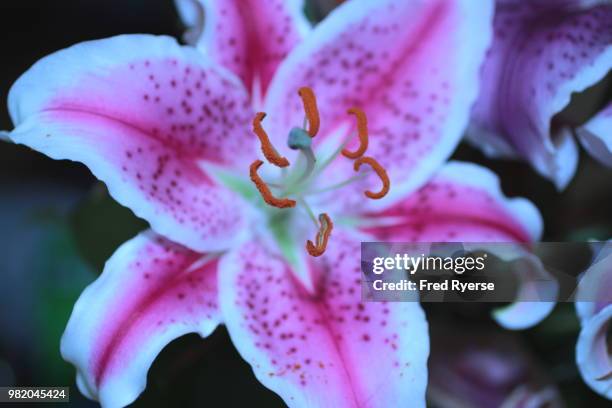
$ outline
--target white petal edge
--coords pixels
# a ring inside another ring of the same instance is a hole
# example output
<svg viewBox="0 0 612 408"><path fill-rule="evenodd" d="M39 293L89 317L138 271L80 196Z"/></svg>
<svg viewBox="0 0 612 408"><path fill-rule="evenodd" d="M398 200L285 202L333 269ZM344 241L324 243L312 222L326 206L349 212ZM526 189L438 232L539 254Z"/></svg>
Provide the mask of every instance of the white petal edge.
<svg viewBox="0 0 612 408"><path fill-rule="evenodd" d="M609 305L594 316L586 321L580 333L576 347L576 358L578 367L585 382L596 392L606 398L612 399L612 363L606 342L607 334L612 316L612 305Z"/></svg>
<svg viewBox="0 0 612 408"><path fill-rule="evenodd" d="M486 191L494 197L499 203L503 203L503 206L514 219L520 221L522 225L528 233L532 241L538 241L541 237L543 230L543 222L541 214L535 205L527 199L521 197L511 198L507 198L502 191L499 177L488 168L468 162L456 161L451 161L439 169L438 175L440 179L453 181L462 186L471 186L478 189Z"/></svg>

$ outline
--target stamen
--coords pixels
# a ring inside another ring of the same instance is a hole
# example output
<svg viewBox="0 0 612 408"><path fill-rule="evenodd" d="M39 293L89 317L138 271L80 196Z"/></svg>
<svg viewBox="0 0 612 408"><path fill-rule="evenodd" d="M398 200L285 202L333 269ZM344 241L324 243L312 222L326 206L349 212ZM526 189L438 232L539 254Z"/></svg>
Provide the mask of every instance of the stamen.
<svg viewBox="0 0 612 408"><path fill-rule="evenodd" d="M320 124L320 120L316 100L314 93L311 88L307 87L303 87L299 89L298 93L302 99L305 112L308 122L309 127L308 130L308 134L312 137L316 136L318 132Z"/></svg>
<svg viewBox="0 0 612 408"><path fill-rule="evenodd" d="M346 157L350 159L356 159L362 156L366 151L368 147L368 137L367 122L367 118L364 112L358 108L352 108L348 110L348 114L354 114L357 119L358 137L359 135L360 145L356 151L352 152L347 149L342 149L342 154Z"/></svg>
<svg viewBox="0 0 612 408"><path fill-rule="evenodd" d="M286 198L278 198L274 196L271 192L269 188L265 183L259 176L257 172L263 163L263 161L259 160L255 160L250 166L250 177L266 203L274 207L281 208L290 208L296 206L296 201Z"/></svg>
<svg viewBox="0 0 612 408"><path fill-rule="evenodd" d="M306 212L309 217L313 222L316 228L319 228L319 224L315 215L312 209L309 205L304 199L303 197L299 196L298 201L300 205L300 207L304 208Z"/></svg>
<svg viewBox="0 0 612 408"><path fill-rule="evenodd" d="M334 151L331 155L322 161L320 166L314 171L313 177L317 176L325 170L330 164L334 162L336 158L340 156L345 147L351 141L351 136L341 143L341 145L337 148Z"/></svg>
<svg viewBox="0 0 612 408"><path fill-rule="evenodd" d="M306 167L304 171L300 177L296 182L296 184L300 184L304 181L309 178L313 171L315 167L316 159L314 153L310 147L306 149L301 149L300 152L306 159Z"/></svg>
<svg viewBox="0 0 612 408"><path fill-rule="evenodd" d="M261 146L262 151L266 159L271 163L281 168L289 166L289 161L278 153L270 141L267 134L261 125L261 121L265 118L266 114L263 112L258 112L253 120L253 130L260 140Z"/></svg>
<svg viewBox="0 0 612 408"><path fill-rule="evenodd" d="M372 199L378 199L382 198L389 192L390 186L390 181L388 175L386 171L374 158L370 157L361 157L354 161L354 170L358 171L363 163L367 164L374 170L381 180L383 185L382 189L378 192L374 193L370 191L366 191L364 194L368 197Z"/></svg>
<svg viewBox="0 0 612 408"><path fill-rule="evenodd" d="M12 141L9 136L9 132L8 131L4 131L0 130L0 141L8 142L12 142Z"/></svg>
<svg viewBox="0 0 612 408"><path fill-rule="evenodd" d="M331 218L325 213L321 213L319 217L320 226L316 236L316 245L310 240L307 241L306 246L307 251L311 256L316 257L320 256L325 252L328 242L330 236L333 229L333 224Z"/></svg>
<svg viewBox="0 0 612 408"><path fill-rule="evenodd" d="M336 190L343 187L364 179L367 177L367 174L361 174L349 178L343 181L324 187L318 189L310 190L302 195L311 195L324 193L330 191Z"/></svg>

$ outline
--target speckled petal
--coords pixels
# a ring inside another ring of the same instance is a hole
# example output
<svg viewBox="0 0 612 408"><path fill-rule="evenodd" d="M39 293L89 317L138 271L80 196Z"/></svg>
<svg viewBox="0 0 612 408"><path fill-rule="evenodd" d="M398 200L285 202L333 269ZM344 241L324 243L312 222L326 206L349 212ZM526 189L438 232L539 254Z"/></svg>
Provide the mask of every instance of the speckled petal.
<svg viewBox="0 0 612 408"><path fill-rule="evenodd" d="M145 388L147 372L158 353L172 340L187 333L195 332L204 337L209 335L220 322L220 315L217 305L217 269L218 259L194 252L164 239L149 231L141 234L120 247L108 261L101 276L84 291L75 306L62 339L61 348L62 356L78 368L77 383L81 392L88 397L99 401L105 408L122 407L132 403Z"/></svg>
<svg viewBox="0 0 612 408"><path fill-rule="evenodd" d="M590 120L583 126L577 129L577 134L584 148L595 158L608 167L612 167L612 103Z"/></svg>
<svg viewBox="0 0 612 408"><path fill-rule="evenodd" d="M391 181L391 193L383 200L363 200L363 190L378 191L380 181L374 176L345 188L348 193L334 196L335 202L342 201L346 210L356 209L365 204L383 206L419 187L450 155L459 141L467 124L470 108L477 95L479 70L491 37L492 4L488 1L361 0L343 3L322 21L282 64L270 87L265 107L269 120L268 130L277 147L286 147L289 129L303 124L304 112L296 91L303 86L310 86L317 96L321 119L321 130L314 140L320 160L350 135L354 136L349 147L353 151L358 142L355 117L347 113L348 108L359 107L367 114L370 138L367 156L373 156L388 170ZM340 181L354 174L351 161L341 156L324 176L329 183Z"/></svg>
<svg viewBox="0 0 612 408"><path fill-rule="evenodd" d="M570 102L571 93L581 91L603 78L612 67L612 4L600 1L579 2L575 1L555 2L546 0L540 1L505 0L497 2L495 18L495 36L493 46L489 51L483 71L481 93L473 111L469 137L486 152L495 155L517 155L528 160L538 172L549 178L560 188L564 188L573 176L577 163L577 154L575 142L569 128L561 124L551 123L551 119Z"/></svg>
<svg viewBox="0 0 612 408"><path fill-rule="evenodd" d="M258 379L267 387L279 394L290 407L395 407L400 406L425 407L425 390L427 379L426 363L429 349L427 326L423 312L417 302L389 303L361 301L360 246L358 236L335 229L326 254L312 263L313 272L319 277L316 294L308 294L294 277L287 263L280 257L258 243L249 243L225 258L220 265L219 284L221 309L231 337L240 354L251 364Z"/></svg>
<svg viewBox="0 0 612 408"><path fill-rule="evenodd" d="M304 14L304 0L177 0L177 5L183 20L190 29L189 40L220 64L229 69L241 78L248 90L253 92L255 96L264 94L279 64L302 39L311 28Z"/></svg>
<svg viewBox="0 0 612 408"><path fill-rule="evenodd" d="M497 176L487 169L473 164L460 162L449 162L421 189L384 211L365 214L362 221L364 231L374 236L381 241L412 242L530 242L538 240L542 232L542 219L536 207L528 200L521 198L506 198L501 190ZM526 285L520 289L524 292L511 307L497 310L493 317L503 326L510 329L523 329L535 325L547 316L554 306L554 302L521 302L525 297L533 299L532 287ZM521 271L532 277L548 274L535 258L529 261L529 271Z"/></svg>
<svg viewBox="0 0 612 408"><path fill-rule="evenodd" d="M84 163L100 179L106 183L112 196L150 223L157 232L193 249L202 251L226 248L244 231L245 213L238 196L217 183L211 176L211 167L234 171L247 177L249 161L256 155L256 138L250 133L251 110L247 93L237 79L189 47L181 47L172 38L144 35L128 35L78 44L41 59L13 85L9 97L9 110L16 128L10 135L13 141L24 144L55 159L68 159Z"/></svg>

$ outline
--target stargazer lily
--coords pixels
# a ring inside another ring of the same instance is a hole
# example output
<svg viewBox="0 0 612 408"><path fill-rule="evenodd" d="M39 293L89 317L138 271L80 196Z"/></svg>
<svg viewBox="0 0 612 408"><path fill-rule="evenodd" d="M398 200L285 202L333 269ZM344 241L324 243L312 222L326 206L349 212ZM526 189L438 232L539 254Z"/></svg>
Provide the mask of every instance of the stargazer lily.
<svg viewBox="0 0 612 408"><path fill-rule="evenodd" d="M342 4L302 41L304 23L291 2L242 2L236 1L205 1L204 53L166 37L128 35L79 44L41 59L10 90L9 109L16 127L8 137L55 158L82 162L106 185L115 199L149 222L152 228L121 246L107 263L101 276L86 289L76 304L62 340L62 355L78 368L77 384L84 394L108 407L124 406L135 400L145 387L147 370L160 350L173 339L193 331L205 337L223 322L237 350L250 364L261 383L280 395L289 406L385 407L406 405L424 407L429 344L427 323L419 303L362 302L360 290L360 242L370 240L425 241L532 241L541 234L541 219L535 207L524 199L506 199L494 174L476 165L455 162L444 165L467 125L470 108L477 95L479 69L491 36L492 3L472 0L355 1ZM294 202L286 208L267 204L280 199ZM370 160L360 168L356 160L372 157L380 169ZM314 97L320 126L315 130ZM298 91L314 94L300 98Z"/></svg>
<svg viewBox="0 0 612 408"><path fill-rule="evenodd" d="M600 81L612 68L612 4L607 0L497 0L494 22L494 40L483 67L481 91L473 110L468 137L488 155L499 157L517 157L527 160L538 172L553 181L560 190L569 183L576 169L578 157L573 125L552 119L569 104L572 92L580 92ZM604 144L590 143L595 149L587 149L599 157L611 148ZM594 134L596 138L610 141L610 119L607 127Z"/></svg>

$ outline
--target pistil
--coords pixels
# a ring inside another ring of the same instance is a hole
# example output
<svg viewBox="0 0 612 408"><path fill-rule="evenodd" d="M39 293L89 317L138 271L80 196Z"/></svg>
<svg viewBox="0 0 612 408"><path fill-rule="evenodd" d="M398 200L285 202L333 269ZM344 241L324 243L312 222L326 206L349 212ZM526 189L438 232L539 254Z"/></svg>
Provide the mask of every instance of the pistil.
<svg viewBox="0 0 612 408"><path fill-rule="evenodd" d="M299 150L306 162L306 167L302 175L293 182L299 185L310 177L315 167L316 159L311 146L312 144L311 137L304 129L298 128L294 128L289 132L288 143L289 147L294 150Z"/></svg>
<svg viewBox="0 0 612 408"><path fill-rule="evenodd" d="M361 109L357 108L352 108L348 110L348 113L356 116L357 120L358 135L360 143L359 147L356 151L352 152L347 149L342 149L342 154L346 157L350 159L357 159L365 154L368 147L368 138L367 121L367 117Z"/></svg>

